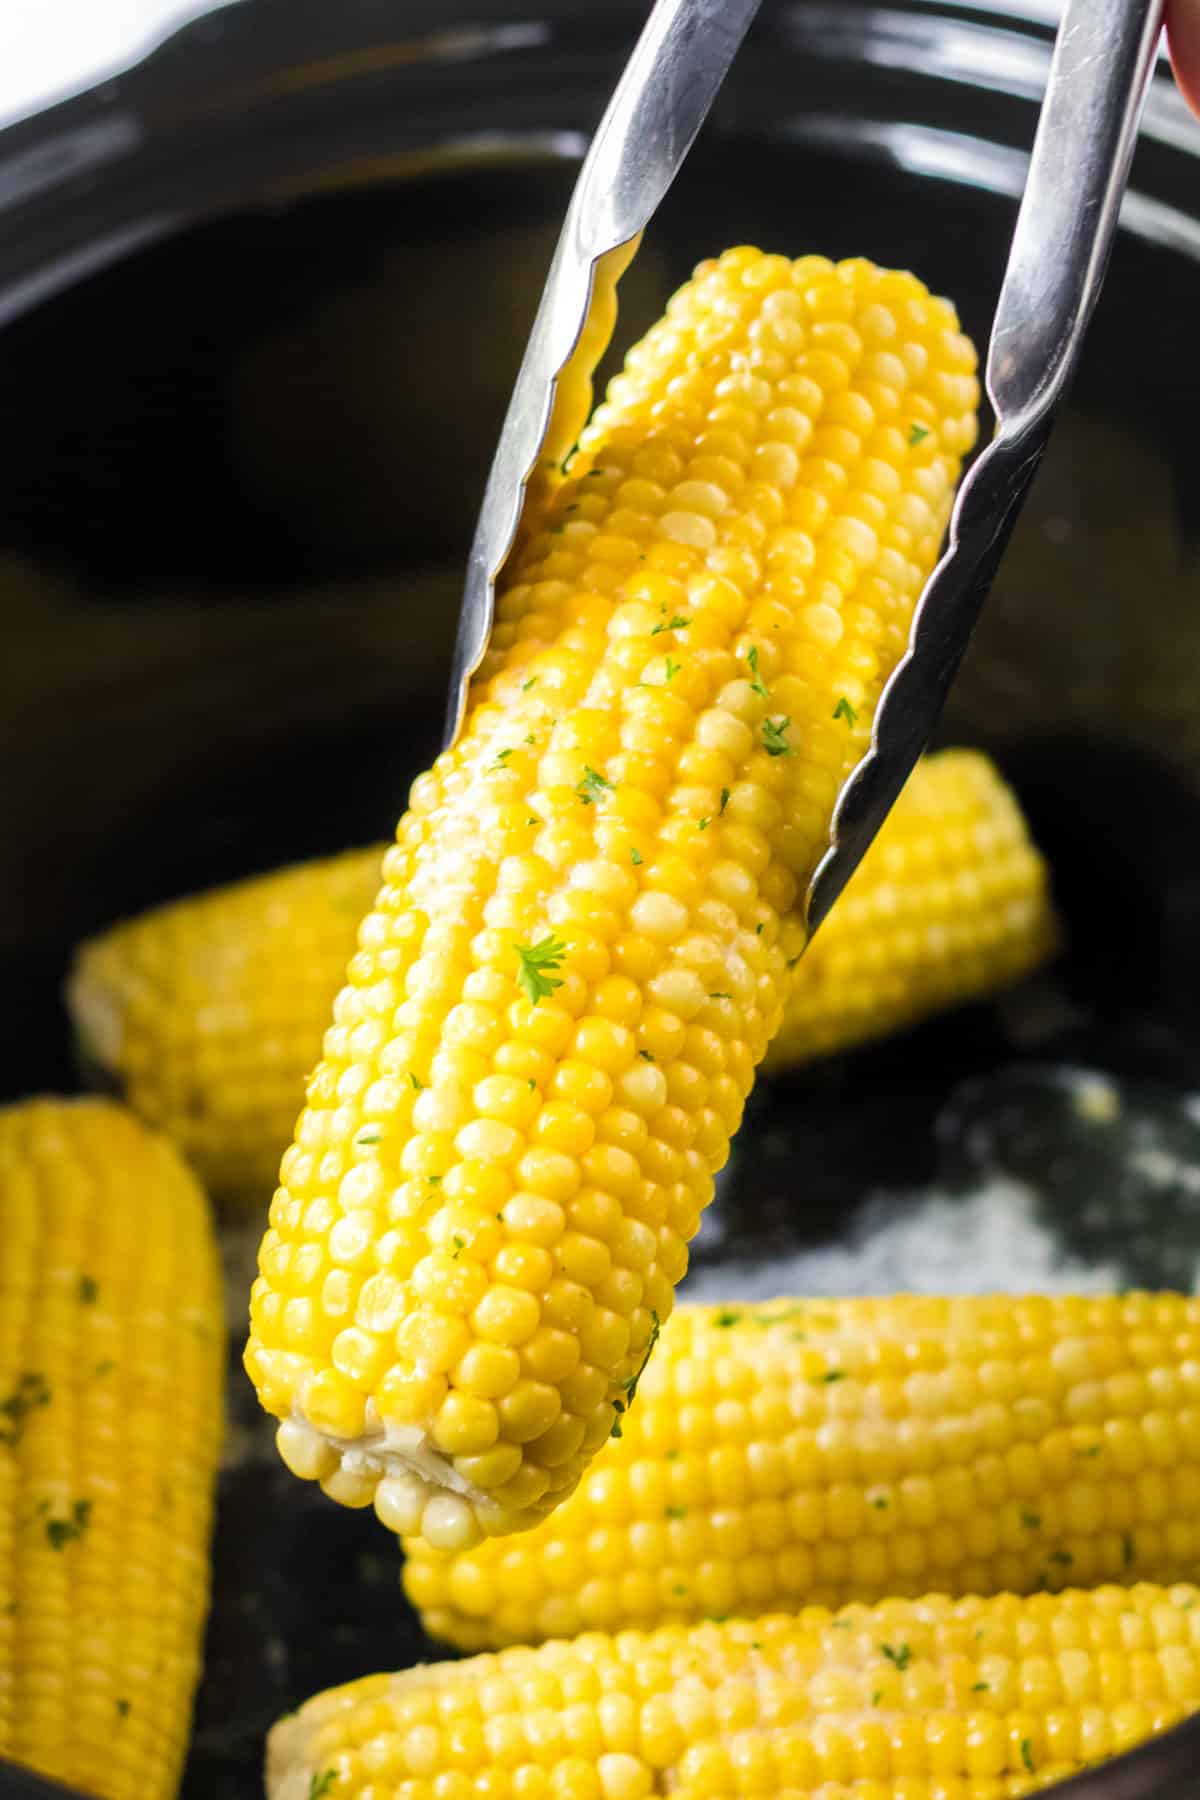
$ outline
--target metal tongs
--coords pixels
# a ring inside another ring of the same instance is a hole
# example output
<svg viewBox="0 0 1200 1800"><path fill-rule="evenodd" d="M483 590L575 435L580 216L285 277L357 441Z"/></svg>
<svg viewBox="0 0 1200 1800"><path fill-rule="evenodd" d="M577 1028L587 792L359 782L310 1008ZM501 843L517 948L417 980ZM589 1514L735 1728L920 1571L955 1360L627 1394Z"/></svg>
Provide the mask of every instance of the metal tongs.
<svg viewBox="0 0 1200 1800"><path fill-rule="evenodd" d="M1046 443L1103 280L1162 27L1163 0L1065 0L1019 213L993 324L985 375L997 428L961 486L943 555L916 608L908 650L886 685L877 708L871 744L837 796L829 844L804 897L808 930L820 924L877 832L930 737ZM595 364L594 333L581 345L594 297L611 288L677 174L758 9L759 0L657 0L590 146L575 187L491 468L469 562L449 697L447 744L461 726L469 680L485 651L493 616L495 583L516 536L526 487L543 453L560 378L578 351Z"/></svg>

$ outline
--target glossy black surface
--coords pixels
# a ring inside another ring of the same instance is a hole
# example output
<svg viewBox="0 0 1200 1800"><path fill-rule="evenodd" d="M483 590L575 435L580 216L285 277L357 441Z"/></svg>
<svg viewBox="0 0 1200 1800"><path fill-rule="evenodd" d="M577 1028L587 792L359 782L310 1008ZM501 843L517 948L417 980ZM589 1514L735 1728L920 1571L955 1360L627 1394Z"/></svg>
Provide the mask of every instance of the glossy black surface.
<svg viewBox="0 0 1200 1800"><path fill-rule="evenodd" d="M191 29L123 80L0 137L0 411L0 589L9 646L0 663L0 755L16 777L0 788L0 966L13 1026L0 1048L0 1094L74 1081L57 984L77 937L136 907L288 858L384 834L437 739L461 568L487 463L581 144L636 28L640 6L418 5L251 0ZM1200 583L1195 322L1200 316L1200 143L1164 86L1152 102L1131 208L1077 384L951 702L945 739L986 744L1014 780L1053 866L1071 950L1050 978L760 1092L697 1247L697 1269L765 1267L841 1245L886 1279L884 1245L924 1184L939 1184L951 1244L972 1219L981 1121L993 1168L1038 1187L1032 1222L1058 1259L1129 1282L1192 1284L1200 1256L1191 1180L1200 1152L1188 1097L1200 1078ZM968 330L985 338L1046 51L1046 33L987 6L770 5L623 290L622 342L639 332L696 259L737 240L908 264L959 301ZM392 1544L370 1516L344 1511L285 1475L237 1365L231 1346L232 1465L222 1477L213 1620L185 1796L257 1796L264 1726L318 1686L433 1653L399 1595ZM1162 1746L1089 1780L1088 1800L1185 1795L1189 1754ZM1082 1131L1063 1068L1120 1078L1119 1118ZM0 1771L4 1800L27 1790Z"/></svg>

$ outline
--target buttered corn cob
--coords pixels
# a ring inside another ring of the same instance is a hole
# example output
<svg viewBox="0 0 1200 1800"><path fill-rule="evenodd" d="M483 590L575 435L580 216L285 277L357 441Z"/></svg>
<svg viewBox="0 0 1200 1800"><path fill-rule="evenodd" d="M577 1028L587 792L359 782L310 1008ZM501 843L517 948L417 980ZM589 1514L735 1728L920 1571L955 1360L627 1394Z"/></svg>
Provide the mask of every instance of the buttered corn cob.
<svg viewBox="0 0 1200 1800"><path fill-rule="evenodd" d="M371 1677L318 1696L272 1730L268 1745L268 1800L469 1800L637 1800L669 1792L675 1800L995 1800L1033 1792L1163 1730L1200 1706L1200 1590L1143 1585L1029 1598L895 1600L833 1614L814 1607L792 1615L584 1638Z"/></svg>
<svg viewBox="0 0 1200 1800"><path fill-rule="evenodd" d="M993 1594L1131 1578L1183 1579L1200 1567L1200 1299L1137 1294L1102 1298L888 1298L680 1308L674 1313L618 1439L555 1514L527 1534L448 1556L417 1540L406 1545L405 1585L429 1632L467 1650L700 1617L929 1592Z"/></svg>
<svg viewBox="0 0 1200 1800"><path fill-rule="evenodd" d="M91 1061L120 1081L129 1104L178 1143L217 1198L243 1206L268 1199L304 1086L355 941L358 921L375 896L386 845L380 845L279 871L154 910L80 947L68 986L68 1002ZM790 973L782 1024L768 1054L767 1067L780 1070L885 1033L939 1008L991 991L1036 966L1054 948L1055 930L1046 870L1010 792L986 756L947 750L923 760L814 945Z"/></svg>
<svg viewBox="0 0 1200 1800"><path fill-rule="evenodd" d="M462 736L414 786L288 1153L261 1251L246 1362L290 1467L349 1505L371 1504L388 1527L446 1548L532 1524L566 1496L631 1401L764 1050L779 1023L787 965L804 947L796 900L825 843L834 795L865 747L878 692L905 647L913 605L939 545L961 457L975 436L975 357L950 308L909 275L738 249L701 268L628 361L512 560Z"/></svg>
<svg viewBox="0 0 1200 1800"><path fill-rule="evenodd" d="M111 1102L36 1100L0 1111L0 1758L21 1763L104 1800L167 1800L174 1795L186 1743L208 1596L208 1542L219 1441L224 1334L217 1256L204 1196L172 1148Z"/></svg>
<svg viewBox="0 0 1200 1800"><path fill-rule="evenodd" d="M87 1060L119 1081L123 1096L141 1117L170 1134L218 1201L266 1208L302 1100L305 1076L319 1056L322 1033L354 946L357 927L378 889L384 845L294 866L170 904L119 925L79 948L68 983L68 1004Z"/></svg>
<svg viewBox="0 0 1200 1800"><path fill-rule="evenodd" d="M985 995L1030 972L1054 951L1057 935L1046 864L1033 844L1015 798L989 760L978 752L950 750L924 758L914 771L883 828L819 934L791 975L782 1024L766 1058L769 1070L784 1069L888 1033L948 1006Z"/></svg>

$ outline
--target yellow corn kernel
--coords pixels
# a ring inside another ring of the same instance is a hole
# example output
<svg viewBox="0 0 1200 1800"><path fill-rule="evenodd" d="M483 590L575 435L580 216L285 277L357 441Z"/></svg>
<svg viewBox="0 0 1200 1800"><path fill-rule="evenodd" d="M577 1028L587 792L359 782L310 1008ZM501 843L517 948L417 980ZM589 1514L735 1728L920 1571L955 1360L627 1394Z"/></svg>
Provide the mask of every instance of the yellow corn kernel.
<svg viewBox="0 0 1200 1800"><path fill-rule="evenodd" d="M913 605L938 549L962 455L975 436L974 354L949 307L907 274L736 250L702 267L628 361L516 550L498 593L495 626L458 743L415 783L313 1079L263 1242L246 1363L265 1409L322 1435L359 1479L412 1471L426 1484L442 1548L531 1525L569 1493L631 1392L686 1265L686 1252L780 1011L787 961L800 945L795 903L826 842L835 792L864 750L879 690L904 648ZM369 1331L359 1298L366 1281L396 1254L411 1261L409 1301L466 1321L475 1339L519 1352L544 1325L577 1338L582 1361L559 1386L525 1377L492 1399L501 1443L523 1445L522 1470L500 1489L478 1490L435 1441L435 1416L388 1418L379 1396L428 1372L400 1348L383 1378L327 1382L334 1338L347 1324ZM555 1271L537 1292L501 1278L467 1235L450 1248L436 1221L463 1196L463 1172L489 1172L489 1209L509 1234L509 1201L528 1194L567 1207L594 1189L634 1220L659 1210L653 1238L567 1229L549 1248ZM519 1110L496 1059L515 1041L553 1059ZM642 995L620 1023L596 1010L614 977ZM895 476L889 506L873 506L876 466ZM340 1278L331 1304L313 1256L334 1261ZM600 1132L628 1109L629 1149ZM651 1056L662 1083L621 1086ZM887 314L895 354L882 366L875 348ZM691 1029L709 1046L704 1070L687 1057ZM842 696L856 709L854 730L833 715Z"/></svg>
<svg viewBox="0 0 1200 1800"><path fill-rule="evenodd" d="M175 1794L187 1739L208 1600L208 1546L219 1443L225 1331L216 1248L204 1195L171 1146L110 1101L37 1099L0 1110L0 1755L103 1800L168 1800Z"/></svg>
<svg viewBox="0 0 1200 1800"><path fill-rule="evenodd" d="M143 1120L167 1132L197 1170L216 1201L247 1209L266 1207L303 1098L305 1073L316 1063L329 1011L354 948L356 927L377 892L383 845L289 868L155 909L84 944L76 955L67 987L68 1003L85 1060L121 1085L123 1096ZM364 1096L364 1121L371 1117L371 1096Z"/></svg>
<svg viewBox="0 0 1200 1800"><path fill-rule="evenodd" d="M922 1594L1020 1593L1136 1578L1167 1582L1188 1577L1200 1563L1200 1301L1169 1293L1095 1298L865 1298L677 1308L611 1446L554 1514L518 1538L446 1555L415 1537L405 1544L404 1585L428 1632L468 1651L600 1630L649 1629L667 1620Z"/></svg>
<svg viewBox="0 0 1200 1800"><path fill-rule="evenodd" d="M929 756L917 766L880 833L818 935L792 974L782 1024L767 1057L767 1068L777 1071L882 1036L946 1007L988 994L1024 976L1053 953L1058 940L1046 865L1030 839L1016 800L988 759L976 752L949 750Z"/></svg>
<svg viewBox="0 0 1200 1800"><path fill-rule="evenodd" d="M1030 1597L899 1599L833 1613L812 1606L793 1614L577 1638L376 1676L321 1693L270 1731L267 1753L267 1800L371 1800L383 1794L430 1800L457 1793L570 1800L640 1800L666 1792L680 1800L801 1800L819 1794L854 1796L854 1800L992 1800L1036 1791L1169 1728L1200 1706L1200 1589L1143 1585Z"/></svg>

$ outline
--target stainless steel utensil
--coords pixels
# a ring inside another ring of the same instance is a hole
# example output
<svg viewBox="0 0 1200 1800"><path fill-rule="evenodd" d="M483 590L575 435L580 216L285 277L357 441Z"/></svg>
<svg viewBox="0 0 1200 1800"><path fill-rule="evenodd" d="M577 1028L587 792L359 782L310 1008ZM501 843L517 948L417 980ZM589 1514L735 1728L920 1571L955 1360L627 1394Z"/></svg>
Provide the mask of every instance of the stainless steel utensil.
<svg viewBox="0 0 1200 1800"><path fill-rule="evenodd" d="M1065 0L1027 177L992 331L985 377L997 428L964 480L952 517L947 547L917 606L908 650L886 685L877 709L870 746L835 803L829 847L814 873L805 900L807 925L814 931L850 877L929 740L1045 445L1103 281L1162 25L1163 0ZM556 387L580 345L594 296L616 278L675 177L757 10L759 0L658 0L592 142L571 200L494 459L469 560L448 708L447 743L453 742L462 722L468 683L485 650L493 618L495 583L516 535L526 486L538 463L552 416Z"/></svg>

